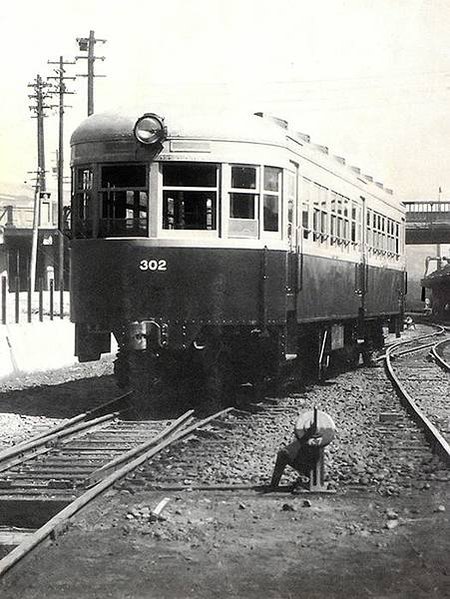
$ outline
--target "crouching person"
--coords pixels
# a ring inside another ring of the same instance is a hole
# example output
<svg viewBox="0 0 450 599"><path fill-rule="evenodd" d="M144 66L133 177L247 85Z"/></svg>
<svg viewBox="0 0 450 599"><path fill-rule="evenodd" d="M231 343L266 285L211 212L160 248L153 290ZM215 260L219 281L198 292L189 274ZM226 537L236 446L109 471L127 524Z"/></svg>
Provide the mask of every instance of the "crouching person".
<svg viewBox="0 0 450 599"><path fill-rule="evenodd" d="M313 477L316 485L319 472L319 478L323 478L323 448L331 442L335 434L335 424L329 415L316 409L300 415L294 427L294 437L293 441L279 450L274 468L270 485L271 490L277 488L287 465L295 470L303 477L307 477L311 484ZM322 479L319 484L323 483Z"/></svg>

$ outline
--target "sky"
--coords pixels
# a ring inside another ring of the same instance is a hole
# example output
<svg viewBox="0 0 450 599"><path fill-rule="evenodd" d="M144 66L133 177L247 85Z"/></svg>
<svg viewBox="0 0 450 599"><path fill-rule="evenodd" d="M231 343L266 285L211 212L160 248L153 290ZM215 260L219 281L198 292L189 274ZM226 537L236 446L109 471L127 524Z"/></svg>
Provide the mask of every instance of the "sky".
<svg viewBox="0 0 450 599"><path fill-rule="evenodd" d="M436 198L440 186L443 198L450 197L450 6L449 0L196 0L63 0L17 0L0 4L0 48L3 92L0 96L0 185L29 183L37 162L36 121L31 118L28 84L39 74L44 77L55 74L47 60L71 59L80 54L75 38L88 36L90 30L107 43L96 43L96 54L106 59L95 63L96 72L107 76L95 80L95 111L104 111L115 107L140 104L149 110L166 102L193 106L200 110L207 107L228 107L250 112L262 111L286 118L295 129L310 134L313 142L324 145L392 189L399 200ZM86 115L87 107L86 77L67 84L76 94L67 96L68 107L65 117L65 155L68 174L70 133ZM58 125L57 111L49 111L45 123L46 169L54 165ZM68 76L86 72L86 60L66 68ZM48 185L51 189L57 182L49 176Z"/></svg>

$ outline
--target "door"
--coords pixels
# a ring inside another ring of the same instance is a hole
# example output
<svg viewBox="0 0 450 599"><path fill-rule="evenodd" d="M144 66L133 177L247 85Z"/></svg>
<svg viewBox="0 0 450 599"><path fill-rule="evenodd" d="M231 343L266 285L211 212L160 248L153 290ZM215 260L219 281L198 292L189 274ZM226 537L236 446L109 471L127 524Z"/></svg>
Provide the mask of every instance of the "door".
<svg viewBox="0 0 450 599"><path fill-rule="evenodd" d="M364 317L366 306L366 296L368 288L368 245L370 241L367 236L370 235L371 227L370 229L371 223L369 222L370 214L367 213L366 202L365 198L361 196L361 214L357 221L359 224L359 244L360 248L359 255L359 261L355 266L355 294L360 297L360 305L359 309L360 317Z"/></svg>
<svg viewBox="0 0 450 599"><path fill-rule="evenodd" d="M287 265L287 279L286 283L287 301L287 312L296 310L296 298L299 287L299 274L300 252L297 222L298 180L298 164L291 162L290 168L287 172L287 236L288 242Z"/></svg>

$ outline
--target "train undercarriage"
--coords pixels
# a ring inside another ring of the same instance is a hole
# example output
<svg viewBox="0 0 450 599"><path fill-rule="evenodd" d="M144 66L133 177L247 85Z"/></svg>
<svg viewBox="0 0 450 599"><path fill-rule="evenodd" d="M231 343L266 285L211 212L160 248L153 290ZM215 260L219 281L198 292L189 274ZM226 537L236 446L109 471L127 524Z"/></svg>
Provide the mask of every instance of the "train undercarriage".
<svg viewBox="0 0 450 599"><path fill-rule="evenodd" d="M129 327L123 326L113 331L118 344L114 368L117 383L121 388L133 390L139 404L143 406L169 403L183 406L207 403L216 407L233 404L237 395L243 392L258 396L289 381L302 385L323 379L336 372L355 368L360 362L369 363L375 353L383 350L386 326L390 332L399 333L401 324L399 314L385 318L297 324L277 325L269 326L264 330L250 326L206 326L188 343L173 346L156 333L153 326L136 332L136 326Z"/></svg>

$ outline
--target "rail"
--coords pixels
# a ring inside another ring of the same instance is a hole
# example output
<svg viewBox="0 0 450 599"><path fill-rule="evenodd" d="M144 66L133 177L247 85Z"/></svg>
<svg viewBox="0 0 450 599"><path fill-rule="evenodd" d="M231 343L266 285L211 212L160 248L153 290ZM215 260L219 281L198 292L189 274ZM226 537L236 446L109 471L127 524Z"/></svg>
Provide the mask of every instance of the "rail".
<svg viewBox="0 0 450 599"><path fill-rule="evenodd" d="M436 344L432 348L431 353L434 359L438 365L442 367L445 371L450 372L450 363L445 359L444 354L445 348L449 347L450 350L450 340L447 339ZM443 327L448 331L450 332L450 327Z"/></svg>
<svg viewBox="0 0 450 599"><path fill-rule="evenodd" d="M394 352L402 346L412 343L417 343L433 337L439 336L447 332L444 327L437 325L429 325L434 327L438 330L430 334L420 336L394 344L388 348L384 357L386 373L388 377L391 381L401 401L413 418L423 430L426 437L434 452L439 455L446 464L450 464L450 446L437 429L420 409L400 381L395 372L392 362L395 357ZM428 342L398 353L397 356L421 350L441 344L440 342L430 344Z"/></svg>
<svg viewBox="0 0 450 599"><path fill-rule="evenodd" d="M87 412L80 414L73 418L43 433L25 441L14 445L0 452L0 472L18 464L26 461L40 454L50 451L54 444L58 441L70 435L74 434L92 426L114 418L120 412L115 412L108 414L101 414L114 406L119 406L132 392L130 391Z"/></svg>
<svg viewBox="0 0 450 599"><path fill-rule="evenodd" d="M93 481L94 485L87 490L54 516L8 554L0 560L0 577L4 574L42 542L51 535L56 535L58 531L64 530L67 521L93 500L119 480L153 456L170 445L190 435L210 422L228 413L233 408L227 408L193 424L186 426L192 415L192 410L185 413L173 423L163 439L160 434L152 440L151 447L139 448L145 452L139 455L128 453L124 463L107 464L104 472L97 471L97 476L106 475L99 482Z"/></svg>

